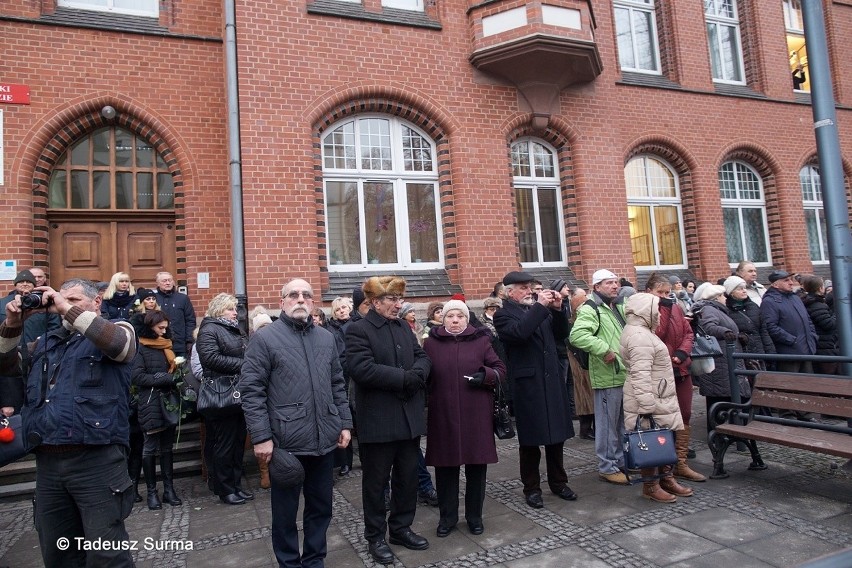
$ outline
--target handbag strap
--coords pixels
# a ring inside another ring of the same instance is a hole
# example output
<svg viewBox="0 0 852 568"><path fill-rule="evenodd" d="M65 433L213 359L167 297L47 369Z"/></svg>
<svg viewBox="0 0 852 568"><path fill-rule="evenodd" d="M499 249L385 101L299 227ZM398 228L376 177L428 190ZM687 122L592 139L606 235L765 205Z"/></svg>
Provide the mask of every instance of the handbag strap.
<svg viewBox="0 0 852 568"><path fill-rule="evenodd" d="M643 414L645 415L639 414L637 418L634 429L632 429L636 432L640 432L644 431L640 427L642 418L647 417L649 421L649 426L648 430L656 430L660 428L656 423L654 419L652 414Z"/></svg>
<svg viewBox="0 0 852 568"><path fill-rule="evenodd" d="M216 386L217 382L220 385L224 385L224 381L220 380L226 377L219 376L214 378L207 378L206 376L201 386L207 385L211 390L217 394L225 394L230 390L235 387L236 380L235 376L228 377L229 383L223 390L219 390Z"/></svg>

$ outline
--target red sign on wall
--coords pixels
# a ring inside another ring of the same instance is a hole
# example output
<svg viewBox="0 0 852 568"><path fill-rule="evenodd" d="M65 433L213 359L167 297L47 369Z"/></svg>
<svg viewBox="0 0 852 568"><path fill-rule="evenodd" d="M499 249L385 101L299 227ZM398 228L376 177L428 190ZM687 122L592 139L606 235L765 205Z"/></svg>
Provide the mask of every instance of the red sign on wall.
<svg viewBox="0 0 852 568"><path fill-rule="evenodd" d="M30 89L28 85L10 84L0 83L0 103L9 104L30 104Z"/></svg>

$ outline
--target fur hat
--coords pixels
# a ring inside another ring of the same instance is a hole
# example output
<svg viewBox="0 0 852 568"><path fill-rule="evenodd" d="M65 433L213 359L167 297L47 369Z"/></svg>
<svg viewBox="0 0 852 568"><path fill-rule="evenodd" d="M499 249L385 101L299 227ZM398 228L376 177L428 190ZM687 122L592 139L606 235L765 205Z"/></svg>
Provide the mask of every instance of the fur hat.
<svg viewBox="0 0 852 568"><path fill-rule="evenodd" d="M592 277L592 285L594 286L600 283L605 280L614 279L618 278L614 273L610 271L605 269L595 271Z"/></svg>
<svg viewBox="0 0 852 568"><path fill-rule="evenodd" d="M404 278L397 276L378 276L367 279L363 285L363 291L366 297L371 300L387 296L404 296L406 285Z"/></svg>
<svg viewBox="0 0 852 568"><path fill-rule="evenodd" d="M269 464L269 474L273 482L278 486L285 488L290 488L295 487L303 483L305 478L305 471L298 458L283 448L277 447L273 449L272 459Z"/></svg>
<svg viewBox="0 0 852 568"><path fill-rule="evenodd" d="M729 276L724 282L725 295L730 296L733 291L740 286L746 287L746 281L740 277L736 276Z"/></svg>
<svg viewBox="0 0 852 568"><path fill-rule="evenodd" d="M458 310L462 312L465 316L465 317L469 322L470 316L469 309L463 301L457 300L451 300L444 304L443 310L443 316L442 321L446 318L448 313L452 310Z"/></svg>
<svg viewBox="0 0 852 568"><path fill-rule="evenodd" d="M436 311L443 309L444 305L443 302L430 302L427 307L427 320L433 320L434 315Z"/></svg>
<svg viewBox="0 0 852 568"><path fill-rule="evenodd" d="M502 308L502 300L499 298L488 297L483 302L483 308L493 307Z"/></svg>
<svg viewBox="0 0 852 568"><path fill-rule="evenodd" d="M36 282L35 278L32 273L28 270L21 270L16 276L13 283L15 285L22 282L28 282L35 286Z"/></svg>

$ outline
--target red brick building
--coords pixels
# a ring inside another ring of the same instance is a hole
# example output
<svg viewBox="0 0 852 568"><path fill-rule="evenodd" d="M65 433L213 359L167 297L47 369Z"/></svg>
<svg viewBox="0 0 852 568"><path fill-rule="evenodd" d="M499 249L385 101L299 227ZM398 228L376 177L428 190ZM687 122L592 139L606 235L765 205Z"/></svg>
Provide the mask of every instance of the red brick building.
<svg viewBox="0 0 852 568"><path fill-rule="evenodd" d="M703 3L662 0L488 0L339 0L236 2L246 276L250 303L274 304L284 276L305 276L328 300L376 272L402 273L410 280L409 294L421 300L463 290L471 300L484 297L505 272L520 266L545 278L558 275L582 282L603 266L640 283L653 270L715 280L742 258L754 260L764 274L773 267L828 274L806 51L798 0L707 0ZM0 259L47 266L54 282L72 274L105 280L116 270L129 270L135 283L149 284L158 269L172 270L200 308L218 291L234 291L222 0L25 0L0 6L0 84L27 85L30 104L3 104L3 223ZM849 178L852 149L852 1L823 1L845 175ZM198 289L199 274L209 274L210 289Z"/></svg>

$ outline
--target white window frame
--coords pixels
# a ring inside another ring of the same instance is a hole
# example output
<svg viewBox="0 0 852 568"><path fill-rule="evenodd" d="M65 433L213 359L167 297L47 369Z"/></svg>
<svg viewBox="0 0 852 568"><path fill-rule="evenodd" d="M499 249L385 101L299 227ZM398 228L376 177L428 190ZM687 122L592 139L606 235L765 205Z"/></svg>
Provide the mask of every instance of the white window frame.
<svg viewBox="0 0 852 568"><path fill-rule="evenodd" d="M782 5L784 14L785 26L788 32L797 32L802 34L804 33L802 8L800 0L782 0Z"/></svg>
<svg viewBox="0 0 852 568"><path fill-rule="evenodd" d="M721 187L720 191L721 205L722 209L737 209L739 220L741 249L744 256L749 256L744 232L743 209L760 209L762 217L762 222L764 233L764 240L766 248L766 262L760 262L749 259L756 267L763 267L772 266L772 254L769 235L764 184L763 179L755 169L745 162L734 160L729 160L720 165L717 177L718 182L722 167L728 164L733 164L734 170L735 191L738 197L734 198L727 198L721 197ZM737 173L738 168L745 168L755 175L759 183L760 199L739 198L740 185ZM730 268L735 268L740 260L729 263ZM723 217L723 235L726 236ZM727 255L727 241L726 243L726 257Z"/></svg>
<svg viewBox="0 0 852 568"><path fill-rule="evenodd" d="M621 65L620 56L619 63L621 70L626 71L656 75L662 75L656 17L655 0L616 0L613 2L614 16L615 20L615 11L620 9L627 10L630 16L630 33L634 64L639 61L639 51L638 49L633 17L634 12L647 12L651 14L651 25L652 47L655 69L644 69L637 67L630 67ZM618 47L618 42L616 37L616 47ZM618 29L615 34L618 35Z"/></svg>
<svg viewBox="0 0 852 568"><path fill-rule="evenodd" d="M423 0L382 0L382 6L385 8L389 8L420 12L424 12L424 4Z"/></svg>
<svg viewBox="0 0 852 568"><path fill-rule="evenodd" d="M644 161L650 159L657 161L670 171L673 177L675 186L675 197L657 197L649 196L645 197L627 196L627 206L650 207L651 232L654 258L654 264L649 266L635 266L636 271L652 271L662 269L680 269L689 267L686 258L687 254L685 236L681 196L679 182L679 177L673 167L661 157L651 154L642 154L631 159L629 163L640 159ZM677 211L682 257L683 263L671 265L660 264L659 249L657 238L656 220L653 211L656 206L676 207ZM648 178L649 171L648 167L643 167L646 177L646 187L651 187L651 182Z"/></svg>
<svg viewBox="0 0 852 568"><path fill-rule="evenodd" d="M802 192L803 206L805 213L809 211L813 211L817 225L817 236L819 249L822 259L818 260L811 259L812 264L817 265L822 265L829 264L829 258L828 243L824 242L822 232L824 220L820 222L820 212L824 212L824 204L822 198L821 181L818 167L814 165L807 165L800 170L799 178ZM805 184L803 178L805 176L809 179L820 199L808 199L805 194ZM810 234L809 237L809 250L810 248Z"/></svg>
<svg viewBox="0 0 852 568"><path fill-rule="evenodd" d="M327 129L321 141L323 171L324 207L326 218L328 214L328 195L327 186L329 182L356 182L358 187L359 217L362 226L359 232L359 243L362 262L358 264L334 264L329 252L327 263L330 272L349 272L366 270L425 270L443 268L445 263L438 180L436 147L433 139L413 124L390 115L364 114L336 122ZM371 264L367 254L367 235L363 225L365 218L364 183L379 182L392 184L396 219L395 231L398 263ZM406 187L406 183L431 184L434 192L436 233L439 258L437 262L413 262L410 249L409 220ZM389 120L392 169L385 171L361 168L361 143L358 122L372 119ZM339 128L350 122L355 122L354 134L356 169L325 167L325 138ZM430 143L432 171L405 171L404 166L402 130L403 125L411 129Z"/></svg>
<svg viewBox="0 0 852 568"><path fill-rule="evenodd" d="M710 45L711 38L708 32L708 46L710 50L711 76L713 72L712 65L713 56L712 49L718 50L720 60L724 59L723 54L722 34L718 31L721 27L730 27L735 29L735 39L736 59L735 63L738 67L738 71L743 80L737 80L725 77L713 77L713 82L738 85L746 85L746 80L742 46L740 21L739 21L737 0L704 0L706 27L712 25L717 28L717 45ZM733 8L734 17L719 16L716 9L717 3L725 1L730 1ZM718 70L724 73L724 65Z"/></svg>
<svg viewBox="0 0 852 568"><path fill-rule="evenodd" d="M118 7L114 6L116 0L106 0L107 6L97 5L85 0L58 0L57 6L63 7L111 13L151 17L155 18L159 17L159 0L147 0L152 7L150 10L137 10Z"/></svg>
<svg viewBox="0 0 852 568"><path fill-rule="evenodd" d="M556 198L558 234L561 260L557 261L536 261L520 262L521 266L525 268L546 267L567 267L565 234L563 218L561 182L559 175L558 151L541 139L530 137L523 137L512 143L512 148L519 144L526 144L529 153L532 142L539 144L550 152L553 165L554 176L536 176L534 163L530 152L530 170L531 176L513 176L513 204L515 200L514 195L517 189L532 189L533 214L536 225L536 249L538 260L544 257L538 189L555 190ZM520 254L520 243L516 241L516 245Z"/></svg>

